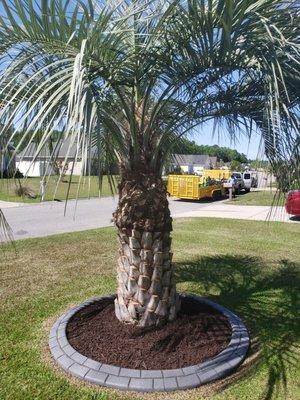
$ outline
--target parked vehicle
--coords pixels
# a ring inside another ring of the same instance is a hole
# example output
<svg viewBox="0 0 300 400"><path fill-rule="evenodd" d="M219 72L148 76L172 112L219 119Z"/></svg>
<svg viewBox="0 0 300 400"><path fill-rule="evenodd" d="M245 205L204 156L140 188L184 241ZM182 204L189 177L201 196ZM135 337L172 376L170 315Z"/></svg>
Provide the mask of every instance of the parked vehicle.
<svg viewBox="0 0 300 400"><path fill-rule="evenodd" d="M250 191L252 184L252 180L251 173L249 171L245 171L243 174L244 188L244 189L246 193L250 192Z"/></svg>
<svg viewBox="0 0 300 400"><path fill-rule="evenodd" d="M245 189L245 184L242 175L242 173L238 172L232 172L232 174L234 177L236 181L235 186L234 184L235 191L238 195L239 194L241 190Z"/></svg>
<svg viewBox="0 0 300 400"><path fill-rule="evenodd" d="M168 183L167 187L168 193L172 196L183 199L200 200L200 199L209 198L215 200L224 196L225 190L222 184L218 183L214 180L206 181L204 183L200 176L193 175L168 175Z"/></svg>
<svg viewBox="0 0 300 400"><path fill-rule="evenodd" d="M285 203L285 208L288 214L290 214L296 216L300 216L300 190L292 190L288 192Z"/></svg>

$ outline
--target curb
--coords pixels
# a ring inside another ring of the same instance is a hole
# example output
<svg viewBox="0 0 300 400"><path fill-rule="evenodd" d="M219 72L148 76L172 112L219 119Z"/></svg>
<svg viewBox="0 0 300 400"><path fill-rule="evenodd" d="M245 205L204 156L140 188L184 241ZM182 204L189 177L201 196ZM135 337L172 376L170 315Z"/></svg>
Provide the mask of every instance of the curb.
<svg viewBox="0 0 300 400"><path fill-rule="evenodd" d="M187 297L210 306L219 311L228 318L232 329L232 334L230 342L226 348L216 356L202 363L178 369L158 370L144 370L124 368L112 365L104 364L91 359L84 356L75 350L69 343L66 334L66 327L70 318L80 310L96 301L103 300L113 300L116 295L107 295L91 299L71 309L60 317L57 320L51 329L49 337L49 345L52 356L57 363L68 373L88 382L95 384L123 390L129 390L141 392L154 392L159 391L166 392L170 391L195 388L199 386L227 376L241 364L245 358L249 348L250 342L248 331L239 317L224 307L214 302L192 294L181 294L180 297Z"/></svg>

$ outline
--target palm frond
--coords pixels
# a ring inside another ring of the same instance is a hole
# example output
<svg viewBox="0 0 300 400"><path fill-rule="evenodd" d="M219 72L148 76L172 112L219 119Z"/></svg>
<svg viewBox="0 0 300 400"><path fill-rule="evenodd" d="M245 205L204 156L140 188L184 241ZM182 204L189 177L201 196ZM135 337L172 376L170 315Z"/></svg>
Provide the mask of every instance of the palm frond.
<svg viewBox="0 0 300 400"><path fill-rule="evenodd" d="M13 243L13 233L11 228L5 217L5 216L2 210L0 208L0 243L3 242L8 242L6 241Z"/></svg>

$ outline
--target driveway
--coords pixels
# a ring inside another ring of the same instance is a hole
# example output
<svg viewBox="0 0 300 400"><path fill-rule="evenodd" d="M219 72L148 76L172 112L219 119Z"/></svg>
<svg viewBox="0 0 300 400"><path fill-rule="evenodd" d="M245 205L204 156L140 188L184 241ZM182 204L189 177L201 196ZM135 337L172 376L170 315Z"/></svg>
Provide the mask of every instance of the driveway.
<svg viewBox="0 0 300 400"><path fill-rule="evenodd" d="M65 202L47 202L35 204L13 203L0 202L0 207L13 230L15 239L19 239L37 237L96 228L112 226L111 217L117 205L117 198L107 197L99 199L72 200L68 202L65 215L64 216ZM188 217L206 217L229 218L255 220L289 221L288 217L283 208L279 207L270 213L270 207L256 206L249 206L227 205L223 201L211 203L193 202L170 199L170 207L173 218Z"/></svg>
<svg viewBox="0 0 300 400"><path fill-rule="evenodd" d="M174 216L175 218L184 217L203 217L226 218L245 220L267 221L290 222L296 222L296 220L290 220L288 215L285 211L284 207L255 206L235 205L226 204L224 200L219 202L209 203L203 208L196 210L184 210L181 212L176 212Z"/></svg>

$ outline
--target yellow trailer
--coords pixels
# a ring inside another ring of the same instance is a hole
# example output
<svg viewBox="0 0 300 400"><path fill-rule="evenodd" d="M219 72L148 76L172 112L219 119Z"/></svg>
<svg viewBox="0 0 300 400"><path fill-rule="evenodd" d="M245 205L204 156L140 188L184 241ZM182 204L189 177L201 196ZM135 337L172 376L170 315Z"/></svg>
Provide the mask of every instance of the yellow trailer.
<svg viewBox="0 0 300 400"><path fill-rule="evenodd" d="M215 184L204 186L202 180L200 176L192 175L169 175L167 189L170 195L179 198L186 199L199 200L205 198L211 198L215 199L220 197L225 194L225 190L222 184Z"/></svg>
<svg viewBox="0 0 300 400"><path fill-rule="evenodd" d="M229 179L231 175L231 171L230 170L216 169L204 169L203 172L203 177L207 178L208 177L212 178L210 179L221 180L227 180Z"/></svg>

